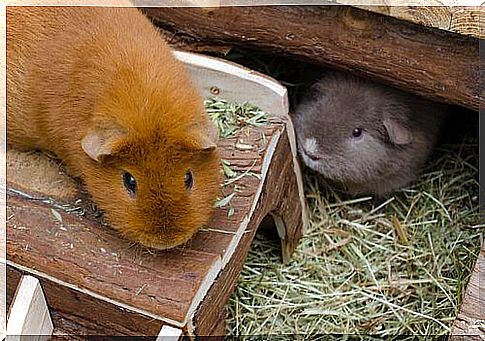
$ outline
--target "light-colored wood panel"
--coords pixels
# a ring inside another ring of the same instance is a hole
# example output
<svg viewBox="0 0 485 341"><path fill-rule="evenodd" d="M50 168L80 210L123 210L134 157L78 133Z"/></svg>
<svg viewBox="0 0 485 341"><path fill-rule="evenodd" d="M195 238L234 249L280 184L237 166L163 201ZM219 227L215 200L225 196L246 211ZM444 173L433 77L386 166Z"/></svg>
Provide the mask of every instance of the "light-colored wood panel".
<svg viewBox="0 0 485 341"><path fill-rule="evenodd" d="M24 335L33 335L38 340L46 340L52 334L53 326L46 301L39 281L35 277L29 276L23 276L21 280L17 291L12 302L7 324L7 338L10 340L21 340Z"/></svg>
<svg viewBox="0 0 485 341"><path fill-rule="evenodd" d="M484 38L483 31L485 27L485 8L477 6L471 7L456 6L458 7L452 7L451 11L452 15L449 29L450 31L483 39Z"/></svg>
<svg viewBox="0 0 485 341"><path fill-rule="evenodd" d="M256 72L233 63L214 58L180 51L175 52L178 59L182 61L186 66L191 74L196 86L204 97L214 96L218 96L227 100L243 103L249 100L264 111L277 116L286 117L289 111L286 88L268 77Z"/></svg>
<svg viewBox="0 0 485 341"><path fill-rule="evenodd" d="M451 335L451 340L483 340L485 323L485 245L482 246L479 256L476 261L473 271L464 294L459 313L453 324Z"/></svg>

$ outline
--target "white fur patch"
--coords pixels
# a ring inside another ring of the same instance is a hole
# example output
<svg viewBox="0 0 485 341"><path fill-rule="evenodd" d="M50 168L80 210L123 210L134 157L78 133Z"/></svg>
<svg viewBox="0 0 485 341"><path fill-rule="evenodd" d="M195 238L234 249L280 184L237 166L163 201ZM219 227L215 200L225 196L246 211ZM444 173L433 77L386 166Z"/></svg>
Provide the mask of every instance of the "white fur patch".
<svg viewBox="0 0 485 341"><path fill-rule="evenodd" d="M317 142L315 138L306 138L304 142L304 148L307 153L311 155L315 155L318 154L318 147Z"/></svg>

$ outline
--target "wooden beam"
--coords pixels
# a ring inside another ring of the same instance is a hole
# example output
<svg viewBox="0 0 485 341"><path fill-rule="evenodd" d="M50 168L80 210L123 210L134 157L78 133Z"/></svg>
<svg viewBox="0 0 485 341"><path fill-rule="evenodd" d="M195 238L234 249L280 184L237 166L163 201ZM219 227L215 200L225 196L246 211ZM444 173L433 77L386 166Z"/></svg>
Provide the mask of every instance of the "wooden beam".
<svg viewBox="0 0 485 341"><path fill-rule="evenodd" d="M479 6L470 6L464 3L460 4L456 3L453 5L442 0L414 0L411 6L408 0L394 0L389 4L383 4L379 6L371 5L356 5L355 7L386 15L425 26L471 36L478 38L484 38L479 27L483 24L485 9Z"/></svg>
<svg viewBox="0 0 485 341"><path fill-rule="evenodd" d="M283 54L308 62L354 72L431 99L464 106L479 111L479 56L478 39L454 33L426 27L379 14L348 6L248 6L244 7L225 7L208 9L192 8L142 8L143 12L162 28L207 44L231 44L273 53Z"/></svg>

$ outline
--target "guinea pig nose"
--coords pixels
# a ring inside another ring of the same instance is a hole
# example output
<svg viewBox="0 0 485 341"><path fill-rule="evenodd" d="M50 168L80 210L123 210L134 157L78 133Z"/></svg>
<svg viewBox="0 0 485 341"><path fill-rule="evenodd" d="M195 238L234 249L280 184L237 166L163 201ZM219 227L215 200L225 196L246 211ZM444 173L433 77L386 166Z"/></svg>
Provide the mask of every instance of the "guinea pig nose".
<svg viewBox="0 0 485 341"><path fill-rule="evenodd" d="M308 153L306 153L308 157L312 160L316 161L320 159L320 157L319 156L306 152Z"/></svg>
<svg viewBox="0 0 485 341"><path fill-rule="evenodd" d="M308 138L304 140L304 144L303 149L305 154L311 159L315 161L320 159L321 158L317 155L318 151L317 143L315 138Z"/></svg>

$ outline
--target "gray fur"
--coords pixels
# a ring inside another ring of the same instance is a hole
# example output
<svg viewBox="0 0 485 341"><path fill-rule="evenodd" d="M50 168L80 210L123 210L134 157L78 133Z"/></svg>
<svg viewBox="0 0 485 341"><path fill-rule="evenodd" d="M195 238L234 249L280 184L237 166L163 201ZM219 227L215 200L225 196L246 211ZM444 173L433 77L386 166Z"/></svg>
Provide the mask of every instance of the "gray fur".
<svg viewBox="0 0 485 341"><path fill-rule="evenodd" d="M296 110L294 120L298 141L300 155L306 165L329 179L343 184L347 191L354 195L366 193L384 197L414 180L430 153L436 141L442 124L446 115L447 107L383 85L342 73L328 73L316 82L305 95ZM362 128L362 135L358 138L352 137L353 128Z"/></svg>

